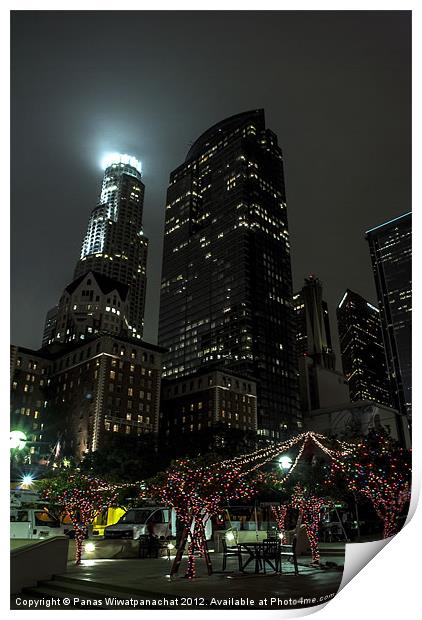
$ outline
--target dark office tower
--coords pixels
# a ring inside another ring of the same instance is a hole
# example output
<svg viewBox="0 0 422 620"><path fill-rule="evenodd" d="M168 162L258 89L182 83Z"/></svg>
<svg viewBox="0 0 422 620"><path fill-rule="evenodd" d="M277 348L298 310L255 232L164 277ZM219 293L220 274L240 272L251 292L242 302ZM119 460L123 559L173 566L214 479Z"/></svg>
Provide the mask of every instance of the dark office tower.
<svg viewBox="0 0 422 620"><path fill-rule="evenodd" d="M381 329L379 310L356 293L347 289L337 309L337 318L343 369L345 377L348 382L351 401L373 400L380 404L392 406L386 364L385 352Z"/></svg>
<svg viewBox="0 0 422 620"><path fill-rule="evenodd" d="M391 383L394 400L394 405L399 412L411 416L411 300L412 295L411 286L411 258L412 254L411 243L411 214L410 212L367 231L366 238L369 244L380 312L381 323L387 361L387 369Z"/></svg>
<svg viewBox="0 0 422 620"><path fill-rule="evenodd" d="M305 279L305 286L292 297L296 323L296 335L298 358L300 407L303 413L308 414L312 411L328 407L342 405L349 402L349 393L346 382L342 374L335 370L335 355L332 349L331 334L328 309L327 303L323 299L323 289L321 281L313 275Z"/></svg>
<svg viewBox="0 0 422 620"><path fill-rule="evenodd" d="M311 357L320 365L331 370L335 370L335 357L332 347L328 308L327 304L322 298L322 284L318 278L311 274L309 278L305 278L305 285L300 292L293 296L293 304L295 312L297 329L296 337L297 343L297 349L299 356L307 355Z"/></svg>
<svg viewBox="0 0 422 620"><path fill-rule="evenodd" d="M45 322L42 340L42 348L53 342L56 330L58 311L58 306L56 305L47 312Z"/></svg>
<svg viewBox="0 0 422 620"><path fill-rule="evenodd" d="M266 437L275 438L300 426L297 403L297 376L290 253L282 153L275 134L265 127L264 110L255 110L233 116L215 125L199 137L191 147L183 164L171 173L167 197L159 333L159 344L167 349L164 374L170 379L185 376L206 367L215 366L225 367L240 375L253 378L258 384L258 433Z"/></svg>
<svg viewBox="0 0 422 620"><path fill-rule="evenodd" d="M131 336L141 339L143 332L144 312L146 285L146 268L148 240L143 234L142 223L143 213L144 185L141 179L141 164L134 158L126 155L114 154L107 158L100 196L98 204L92 212L82 247L81 256L75 269L74 280L92 271L104 275L129 287L128 312L128 332Z"/></svg>

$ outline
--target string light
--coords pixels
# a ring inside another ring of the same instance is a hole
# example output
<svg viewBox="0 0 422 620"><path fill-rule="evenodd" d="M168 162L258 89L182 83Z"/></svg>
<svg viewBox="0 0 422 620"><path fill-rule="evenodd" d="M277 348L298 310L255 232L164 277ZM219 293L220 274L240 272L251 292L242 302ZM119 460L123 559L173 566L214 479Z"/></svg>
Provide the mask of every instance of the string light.
<svg viewBox="0 0 422 620"><path fill-rule="evenodd" d="M284 535L286 518L287 514L288 506L286 503L281 505L272 505L271 510L275 518L277 524L277 528L280 535L281 542L284 543Z"/></svg>
<svg viewBox="0 0 422 620"><path fill-rule="evenodd" d="M299 514L302 520L310 545L312 557L312 563L318 565L320 560L320 554L318 546L318 534L321 511L326 504L326 500L315 496L310 493L306 493L303 487L298 483L294 489L291 500L292 507L299 509Z"/></svg>
<svg viewBox="0 0 422 620"><path fill-rule="evenodd" d="M86 529L92 522L99 512L115 504L117 500L117 493L104 490L105 483L100 479L78 473L54 478L45 482L42 494L44 498L53 503L63 506L65 513L71 520L75 535L75 561L77 565L81 564L82 550Z"/></svg>
<svg viewBox="0 0 422 620"><path fill-rule="evenodd" d="M351 491L358 493L370 501L377 515L384 522L383 537L387 538L395 534L399 529L399 517L410 498L411 492L411 466L410 459L411 451L393 445L392 439L379 433L372 432L363 440L343 459L333 459L331 469L332 477L338 472L345 478Z"/></svg>
<svg viewBox="0 0 422 620"><path fill-rule="evenodd" d="M144 481L116 484L80 474L67 476L61 487L55 478L47 484L47 496L54 501L63 505L74 526L76 543L76 564L80 563L85 529L99 511L116 503L118 489L137 488L140 499L152 498L173 508L186 531L189 539L186 577L192 580L195 576L195 553L206 558L210 571L211 565L208 555L205 531L206 522L220 512L229 501L251 499L258 491L258 484L264 481L278 488L282 488L297 466L307 445L310 441L331 459L331 470L330 481L336 473L342 474L348 482L350 490L357 492L370 499L378 515L384 522L384 536L392 535L398 528L397 520L410 496L410 466L405 465L407 452L401 450L392 456L391 447L386 440L377 443L371 452L367 441L356 444L331 439L309 430L289 440L220 462L205 463L197 459L180 459L171 467L148 483ZM291 506L298 509L310 543L313 563L319 564L318 533L321 510L327 502L296 485L291 500ZM261 473L257 471L278 456L297 446L298 451L289 471L281 478L272 472ZM284 530L288 505L272 507L279 531ZM376 464L380 457L385 461L377 469ZM173 567L182 551L180 546Z"/></svg>

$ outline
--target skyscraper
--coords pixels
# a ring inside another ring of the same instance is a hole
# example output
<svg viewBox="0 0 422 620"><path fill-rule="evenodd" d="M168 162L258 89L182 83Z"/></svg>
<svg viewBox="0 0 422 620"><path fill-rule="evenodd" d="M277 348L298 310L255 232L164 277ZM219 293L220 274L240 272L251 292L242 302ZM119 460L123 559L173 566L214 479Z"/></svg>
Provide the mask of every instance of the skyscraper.
<svg viewBox="0 0 422 620"><path fill-rule="evenodd" d="M297 329L297 333L296 337L298 354L311 356L318 363L331 370L335 368L335 356L332 348L330 324L329 320L328 305L322 298L322 284L318 278L311 274L309 278L305 278L305 285L298 293L293 296L293 304L295 311Z"/></svg>
<svg viewBox="0 0 422 620"><path fill-rule="evenodd" d="M391 384L395 407L402 413L411 414L412 389L411 370L411 304L412 292L411 259L412 255L411 242L411 213L409 212L367 231L366 238L369 244L380 312L381 323L387 362L387 369Z"/></svg>
<svg viewBox="0 0 422 620"><path fill-rule="evenodd" d="M349 394L346 382L342 374L336 371L335 355L332 348L330 322L327 303L323 299L323 288L320 280L313 274L305 279L305 284L301 290L293 296L293 304L295 313L296 335L298 357L300 406L303 413L307 414L311 411L342 404L349 403Z"/></svg>
<svg viewBox="0 0 422 620"><path fill-rule="evenodd" d="M127 155L113 154L104 162L105 170L98 204L92 211L83 243L80 258L75 269L74 276L75 280L91 271L107 276L129 288L128 299L127 327L129 335L141 339L143 334L144 313L146 286L146 268L148 239L144 236L142 227L143 215L143 203L145 187L141 179L141 165L135 158Z"/></svg>
<svg viewBox="0 0 422 620"><path fill-rule="evenodd" d="M159 344L167 349L164 374L169 378L182 377L209 366L221 366L257 380L258 432L265 437L278 438L289 429L294 430L301 426L297 403L297 376L290 253L282 153L274 133L265 127L264 110L254 110L233 116L213 126L199 137L191 147L183 164L171 173L167 197L159 333Z"/></svg>
<svg viewBox="0 0 422 620"><path fill-rule="evenodd" d="M337 318L343 369L345 377L348 382L351 401L373 400L380 404L391 406L391 399L386 364L386 358L378 309L356 293L347 288L337 308Z"/></svg>
<svg viewBox="0 0 422 620"><path fill-rule="evenodd" d="M154 435L158 432L162 348L142 342L146 276L147 239L143 236L142 221L144 186L141 179L140 165L135 158L124 155L113 155L106 165L99 202L91 215L73 281L66 286L57 305L47 315L43 338L43 347L39 352L13 346L11 359L12 421L19 431L31 429L34 441L59 442L60 447L80 461L87 453L106 446L115 436L138 437L145 434Z"/></svg>

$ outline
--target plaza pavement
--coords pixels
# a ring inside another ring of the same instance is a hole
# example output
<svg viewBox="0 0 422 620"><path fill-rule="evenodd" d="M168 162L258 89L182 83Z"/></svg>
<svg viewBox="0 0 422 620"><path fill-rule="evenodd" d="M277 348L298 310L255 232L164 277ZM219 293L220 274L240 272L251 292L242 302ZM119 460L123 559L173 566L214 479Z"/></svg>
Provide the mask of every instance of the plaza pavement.
<svg viewBox="0 0 422 620"><path fill-rule="evenodd" d="M272 572L255 574L251 563L247 573L239 573L236 558L228 558L226 572L221 571L223 555L219 553L211 553L214 573L208 577L204 560L199 557L196 562L196 578L192 580L185 579L187 559L183 558L178 575L170 577L171 562L167 558L143 559L84 560L79 567L70 562L66 573L48 582L41 582L38 587L25 589L23 596L36 598L57 597L63 601L65 596L70 602L64 607L59 603L59 609L92 608L94 600L102 602L99 608L106 609L124 608L179 609L208 609L212 608L239 609L272 609L295 608L318 605L332 598L340 587L344 557L340 555L331 556L326 554L321 558L323 564L332 563L336 565L325 569L309 567L310 557L299 557L299 576L294 574L293 566L287 562L283 562L281 575ZM123 605L109 598L127 602ZM305 606L302 597L308 599ZM12 599L12 608L19 608L14 605Z"/></svg>

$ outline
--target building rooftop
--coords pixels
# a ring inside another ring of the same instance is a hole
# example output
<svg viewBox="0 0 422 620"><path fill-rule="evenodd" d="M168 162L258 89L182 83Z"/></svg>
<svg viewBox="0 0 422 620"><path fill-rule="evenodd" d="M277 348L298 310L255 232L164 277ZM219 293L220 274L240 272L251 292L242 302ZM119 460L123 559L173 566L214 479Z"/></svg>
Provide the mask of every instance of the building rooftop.
<svg viewBox="0 0 422 620"><path fill-rule="evenodd" d="M410 216L412 212L408 212L406 213L386 222L383 223L375 227L370 229L365 232L365 236L379 229L389 225L408 216Z"/></svg>
<svg viewBox="0 0 422 620"><path fill-rule="evenodd" d="M264 109L257 109L240 113L229 117L215 124L201 135L199 137L193 144L188 152L185 161L185 163L199 156L214 139L222 137L224 133L230 132L243 125L249 121L256 122L262 125L262 129L265 125Z"/></svg>
<svg viewBox="0 0 422 620"><path fill-rule="evenodd" d="M91 274L104 294L108 294L114 290L116 290L123 301L125 301L128 295L129 287L121 282L96 271L88 271L71 282L65 289L71 295L88 274Z"/></svg>

